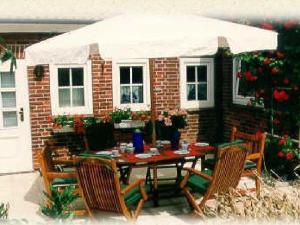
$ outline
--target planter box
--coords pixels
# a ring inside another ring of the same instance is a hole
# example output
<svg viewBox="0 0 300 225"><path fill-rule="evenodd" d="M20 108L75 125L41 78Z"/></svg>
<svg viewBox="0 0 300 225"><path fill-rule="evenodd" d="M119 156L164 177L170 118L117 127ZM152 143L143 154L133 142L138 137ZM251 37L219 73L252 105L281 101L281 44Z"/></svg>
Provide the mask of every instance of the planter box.
<svg viewBox="0 0 300 225"><path fill-rule="evenodd" d="M124 129L139 128L143 128L145 127L145 123L144 121L136 120L122 120L121 123L115 123L114 126L115 129Z"/></svg>
<svg viewBox="0 0 300 225"><path fill-rule="evenodd" d="M74 128L72 127L64 126L64 127L57 129L53 129L53 133L57 134L64 133L74 133Z"/></svg>

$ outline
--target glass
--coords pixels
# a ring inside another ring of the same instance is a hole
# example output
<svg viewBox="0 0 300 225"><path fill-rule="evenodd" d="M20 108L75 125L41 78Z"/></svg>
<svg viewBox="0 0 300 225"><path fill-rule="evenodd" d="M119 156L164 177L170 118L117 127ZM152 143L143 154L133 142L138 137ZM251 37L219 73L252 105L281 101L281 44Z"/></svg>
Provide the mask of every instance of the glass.
<svg viewBox="0 0 300 225"><path fill-rule="evenodd" d="M8 112L3 112L3 127L14 127L18 125L17 118L17 112L15 111L12 111Z"/></svg>
<svg viewBox="0 0 300 225"><path fill-rule="evenodd" d="M187 78L187 82L195 82L195 67L193 66L187 66L186 69Z"/></svg>
<svg viewBox="0 0 300 225"><path fill-rule="evenodd" d="M120 92L121 100L121 104L126 104L131 102L130 89L130 87L128 86L123 86L122 88L121 86Z"/></svg>
<svg viewBox="0 0 300 225"><path fill-rule="evenodd" d="M59 107L65 107L70 106L70 89L59 89Z"/></svg>
<svg viewBox="0 0 300 225"><path fill-rule="evenodd" d="M120 67L120 84L130 84L130 67Z"/></svg>
<svg viewBox="0 0 300 225"><path fill-rule="evenodd" d="M132 103L143 103L143 86L133 86L132 89Z"/></svg>
<svg viewBox="0 0 300 225"><path fill-rule="evenodd" d="M58 68L58 86L62 87L65 86L70 86L69 70L68 68Z"/></svg>
<svg viewBox="0 0 300 225"><path fill-rule="evenodd" d="M197 69L197 74L198 82L206 82L207 80L207 66L198 66Z"/></svg>
<svg viewBox="0 0 300 225"><path fill-rule="evenodd" d="M85 102L84 101L84 88L73 88L72 91L72 105L75 106L84 106Z"/></svg>
<svg viewBox="0 0 300 225"><path fill-rule="evenodd" d="M0 73L1 79L1 87L4 88L14 88L15 86L15 75L14 73L6 72L2 72Z"/></svg>
<svg viewBox="0 0 300 225"><path fill-rule="evenodd" d="M205 83L203 84L198 84L198 100L207 100L207 84Z"/></svg>
<svg viewBox="0 0 300 225"><path fill-rule="evenodd" d="M187 100L196 100L196 85L194 84L188 84L187 87Z"/></svg>
<svg viewBox="0 0 300 225"><path fill-rule="evenodd" d="M143 67L132 67L132 83L137 84L142 84L143 82Z"/></svg>
<svg viewBox="0 0 300 225"><path fill-rule="evenodd" d="M3 108L16 107L16 93L14 92L3 92L1 93L2 101L2 106Z"/></svg>
<svg viewBox="0 0 300 225"><path fill-rule="evenodd" d="M72 68L72 86L83 86L84 84L83 68Z"/></svg>

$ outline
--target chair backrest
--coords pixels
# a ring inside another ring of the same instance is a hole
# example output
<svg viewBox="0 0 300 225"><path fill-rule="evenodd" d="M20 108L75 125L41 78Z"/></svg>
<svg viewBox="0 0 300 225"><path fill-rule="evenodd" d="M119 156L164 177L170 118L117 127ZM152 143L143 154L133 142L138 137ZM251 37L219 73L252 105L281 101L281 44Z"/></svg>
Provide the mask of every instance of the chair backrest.
<svg viewBox="0 0 300 225"><path fill-rule="evenodd" d="M43 176L45 175L46 177L46 173L49 172L54 171L54 167L52 155L53 153L53 147L50 145L46 144L46 146L40 151L38 155L40 166L41 172Z"/></svg>
<svg viewBox="0 0 300 225"><path fill-rule="evenodd" d="M231 137L231 141L238 140L236 139L241 139L247 142L247 146L248 154L253 154L257 153L261 154L261 158L263 155L265 146L266 134L264 133L260 135L252 134L251 134L244 132L239 131L236 127L234 127L232 128Z"/></svg>
<svg viewBox="0 0 300 225"><path fill-rule="evenodd" d="M229 188L236 188L240 180L247 155L247 151L244 144L238 145L233 145L221 148L218 149L215 167L212 175L213 179L209 188L207 191L207 198L213 197L214 193L223 193L228 192Z"/></svg>
<svg viewBox="0 0 300 225"><path fill-rule="evenodd" d="M85 201L87 205L90 209L97 209L101 210L122 213L122 203L120 191L120 186L119 179L117 173L116 164L115 160L110 160L98 158L79 158L75 160L78 162L76 168L77 174L77 178Z"/></svg>

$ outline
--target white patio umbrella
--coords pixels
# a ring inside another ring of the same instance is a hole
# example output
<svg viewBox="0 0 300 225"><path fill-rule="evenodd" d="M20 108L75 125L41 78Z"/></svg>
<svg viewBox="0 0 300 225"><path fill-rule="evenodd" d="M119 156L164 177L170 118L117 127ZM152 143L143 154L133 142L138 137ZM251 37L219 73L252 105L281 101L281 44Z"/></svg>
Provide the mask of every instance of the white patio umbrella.
<svg viewBox="0 0 300 225"><path fill-rule="evenodd" d="M171 57L212 55L216 53L218 48L218 38L222 37L226 39L232 53L237 54L243 52L258 50L265 50L276 49L277 45L277 33L275 32L239 24L195 15L138 15L122 15L110 18L58 36L54 37L33 45L25 49L26 58L28 63L32 65L37 64L60 63L83 63L87 61L90 53L98 50L103 59L126 58L130 59L135 58L148 58Z"/></svg>
<svg viewBox="0 0 300 225"><path fill-rule="evenodd" d="M217 51L219 46L219 37L225 38L233 54L258 50L269 50L277 48L277 33L275 32L230 22L194 15L120 15L96 23L49 39L33 45L25 49L25 57L29 65L54 63L58 64L79 63L85 63L88 59L90 53L99 53L103 59L108 60L112 59L125 58L129 59L194 56L214 55ZM155 118L155 105L153 101L153 88L151 88L151 100L152 122ZM153 130L153 143L155 140L155 133ZM153 86L152 77L150 77L151 87Z"/></svg>

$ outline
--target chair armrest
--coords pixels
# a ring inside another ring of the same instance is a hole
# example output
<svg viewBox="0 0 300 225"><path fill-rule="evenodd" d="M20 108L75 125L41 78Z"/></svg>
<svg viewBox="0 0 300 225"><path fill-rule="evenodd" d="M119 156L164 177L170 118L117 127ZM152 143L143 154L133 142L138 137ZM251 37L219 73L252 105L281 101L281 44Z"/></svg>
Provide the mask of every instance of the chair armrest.
<svg viewBox="0 0 300 225"><path fill-rule="evenodd" d="M252 154L247 155L246 160L251 160L263 158L262 157L260 153L254 153Z"/></svg>
<svg viewBox="0 0 300 225"><path fill-rule="evenodd" d="M140 190L141 193L144 200L147 200L148 197L144 189L144 179L140 179L136 181L125 188L126 189L121 190L121 195L125 195L125 194L133 189L138 186L139 186Z"/></svg>
<svg viewBox="0 0 300 225"><path fill-rule="evenodd" d="M211 182L213 178L211 177L213 176L210 176L204 173L193 168L184 168L182 169L188 171L189 174L194 174L202 177L210 182Z"/></svg>
<svg viewBox="0 0 300 225"><path fill-rule="evenodd" d="M67 173L63 172L49 172L48 174L47 172L47 176L49 179L60 178L76 178L76 173L70 172Z"/></svg>

